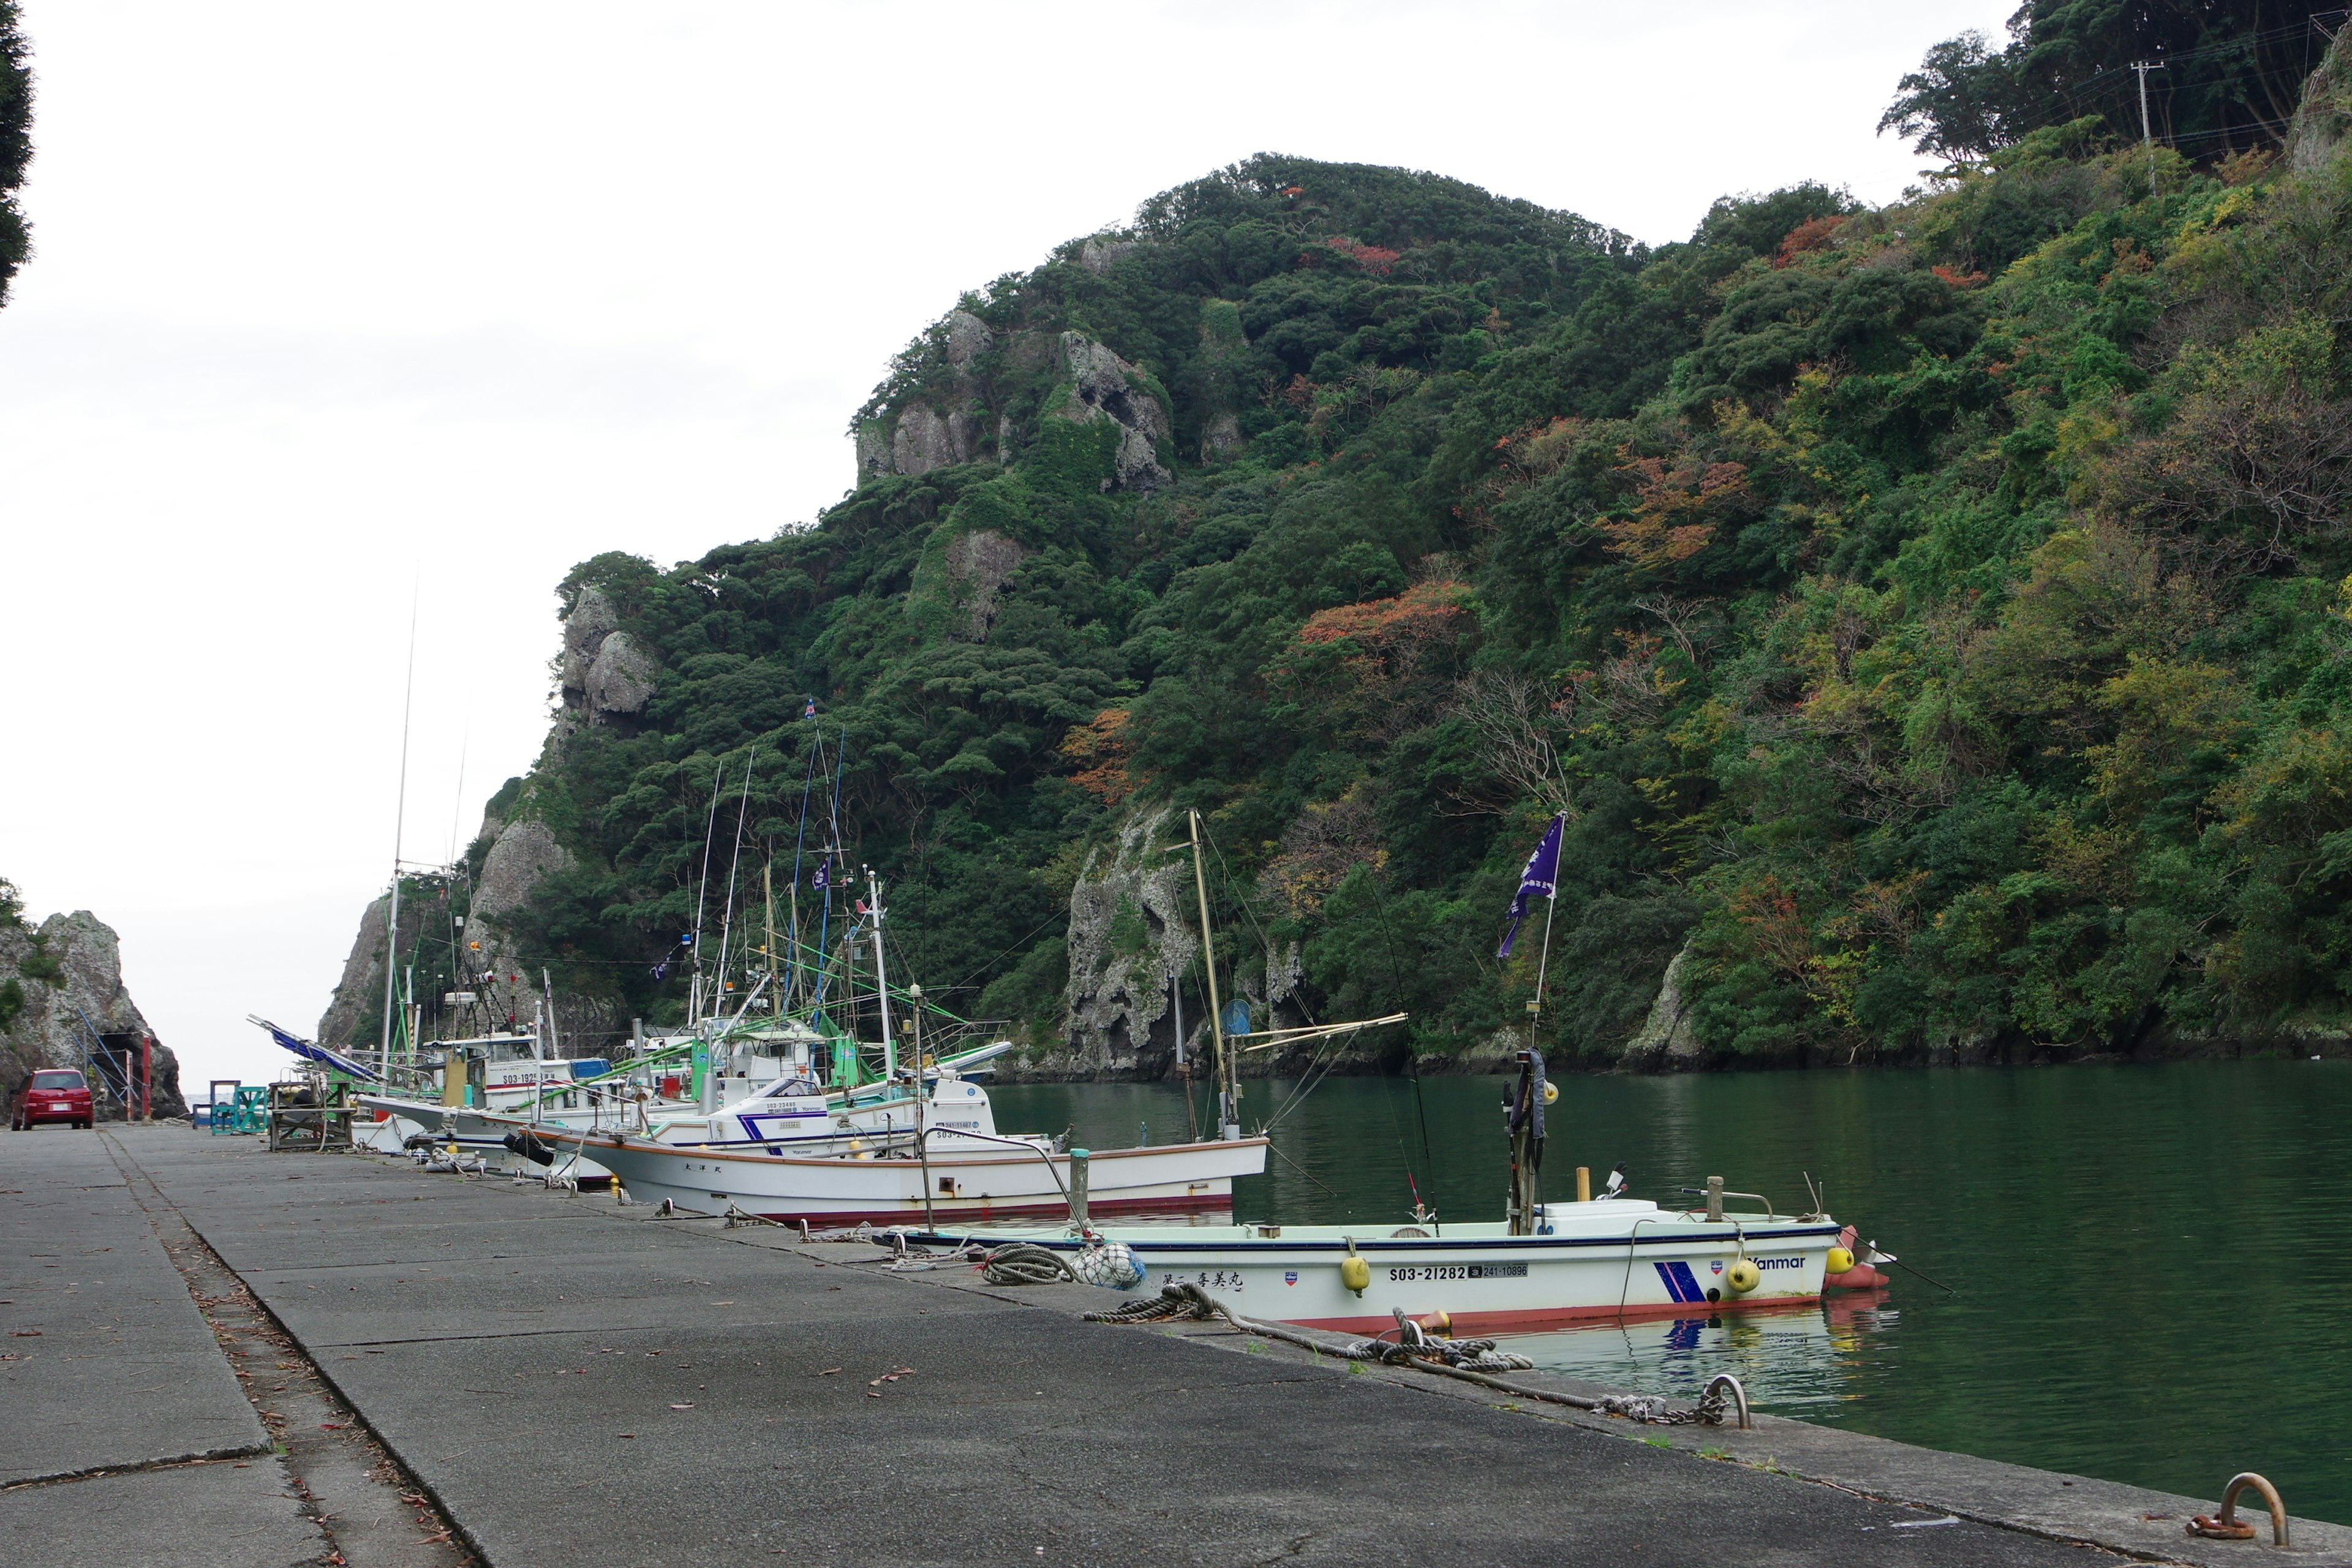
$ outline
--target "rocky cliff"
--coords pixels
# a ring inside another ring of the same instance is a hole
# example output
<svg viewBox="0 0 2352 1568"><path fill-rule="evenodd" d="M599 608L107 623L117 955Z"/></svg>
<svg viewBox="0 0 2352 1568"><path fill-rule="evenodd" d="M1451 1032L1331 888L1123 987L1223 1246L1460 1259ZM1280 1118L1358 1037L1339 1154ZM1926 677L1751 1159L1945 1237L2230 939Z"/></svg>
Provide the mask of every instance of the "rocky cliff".
<svg viewBox="0 0 2352 1568"><path fill-rule="evenodd" d="M122 1116L122 1087L137 1099L145 1061L145 1088L153 1116L186 1116L175 1054L157 1039L123 984L118 933L87 910L53 914L35 926L24 919L7 884L0 881L0 1093L10 1094L32 1071L47 1067L82 1067L116 1087L113 1095L100 1094L100 1117Z"/></svg>

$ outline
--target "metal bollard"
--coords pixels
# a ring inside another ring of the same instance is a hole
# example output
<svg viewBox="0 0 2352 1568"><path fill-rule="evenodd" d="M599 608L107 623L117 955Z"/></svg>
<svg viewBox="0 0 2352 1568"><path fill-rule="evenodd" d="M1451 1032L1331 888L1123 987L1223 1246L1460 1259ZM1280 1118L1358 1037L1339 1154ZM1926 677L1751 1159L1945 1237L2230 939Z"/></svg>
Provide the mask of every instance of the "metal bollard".
<svg viewBox="0 0 2352 1568"><path fill-rule="evenodd" d="M1069 1189L1068 1199L1071 1226L1082 1233L1088 1227L1088 1175L1091 1152L1081 1147L1070 1150L1069 1162Z"/></svg>
<svg viewBox="0 0 2352 1568"><path fill-rule="evenodd" d="M2224 1491L2221 1509L2214 1523L2235 1535L2242 1529L2251 1534L2251 1528L2237 1521L2234 1511L2235 1500L2242 1490L2251 1488L2260 1492L2267 1503L2273 1525L2274 1545L2283 1549L2289 1545L2288 1517L2278 1490L2263 1477L2254 1472L2242 1472L2231 1479ZM2200 1533L2193 1523L2187 1527L2190 1533Z"/></svg>
<svg viewBox="0 0 2352 1568"><path fill-rule="evenodd" d="M1702 1408L1719 1386L1727 1385L1735 1399L1738 1415L1737 1426L1740 1429L1751 1429L1752 1426L1747 1395L1742 1382L1731 1373L1718 1373L1708 1381L1702 1390L1701 1402Z"/></svg>

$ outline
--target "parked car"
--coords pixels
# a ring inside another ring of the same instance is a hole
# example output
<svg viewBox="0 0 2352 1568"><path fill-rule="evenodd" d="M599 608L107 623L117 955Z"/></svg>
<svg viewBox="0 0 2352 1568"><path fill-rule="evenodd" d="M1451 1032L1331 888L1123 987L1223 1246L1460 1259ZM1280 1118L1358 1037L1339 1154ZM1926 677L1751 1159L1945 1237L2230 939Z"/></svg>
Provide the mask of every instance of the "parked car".
<svg viewBox="0 0 2352 1568"><path fill-rule="evenodd" d="M64 1122L82 1130L91 1129L94 1118L94 1097L82 1070L71 1068L37 1069L19 1088L11 1103L11 1131L26 1131L41 1122Z"/></svg>

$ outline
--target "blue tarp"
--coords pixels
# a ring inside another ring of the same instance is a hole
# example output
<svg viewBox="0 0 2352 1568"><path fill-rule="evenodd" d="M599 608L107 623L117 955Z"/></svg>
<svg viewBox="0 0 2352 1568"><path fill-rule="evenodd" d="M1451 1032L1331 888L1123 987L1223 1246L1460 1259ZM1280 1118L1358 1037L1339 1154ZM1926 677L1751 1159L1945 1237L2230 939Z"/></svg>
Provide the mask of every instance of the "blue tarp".
<svg viewBox="0 0 2352 1568"><path fill-rule="evenodd" d="M257 1016L249 1016L248 1021L264 1029L283 1047L299 1057L329 1067L350 1077L373 1082L384 1082L381 1074L331 1050L304 1039Z"/></svg>

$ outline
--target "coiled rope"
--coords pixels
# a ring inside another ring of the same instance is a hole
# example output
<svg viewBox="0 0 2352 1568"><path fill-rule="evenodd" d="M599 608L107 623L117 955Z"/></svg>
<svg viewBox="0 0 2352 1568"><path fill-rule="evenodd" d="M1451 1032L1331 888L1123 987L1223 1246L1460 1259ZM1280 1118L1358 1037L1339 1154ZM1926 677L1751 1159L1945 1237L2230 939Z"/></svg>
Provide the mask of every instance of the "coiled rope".
<svg viewBox="0 0 2352 1568"><path fill-rule="evenodd" d="M998 1247L982 1255L979 1261L982 1279L998 1287L1076 1281L1077 1277L1067 1261L1052 1249L1032 1244L1017 1243Z"/></svg>
<svg viewBox="0 0 2352 1568"><path fill-rule="evenodd" d="M1286 1342L1321 1355L1401 1366L1475 1383L1512 1395L1652 1424L1721 1426L1736 1395L1742 1426L1748 1425L1745 1392L1728 1373L1711 1379L1697 1406L1673 1412L1663 1396L1618 1394L1596 1400L1507 1382L1489 1374L1492 1370L1532 1370L1531 1361L1496 1350L1494 1341L1455 1341L1428 1333L1394 1308L1402 1334L1396 1343L1381 1337L1339 1347L1283 1328L1241 1318L1194 1283L1164 1285L1159 1297L1140 1300L1104 1311L1081 1314L1087 1321L1117 1324L1137 1324L1181 1320L1225 1321L1239 1332Z"/></svg>

